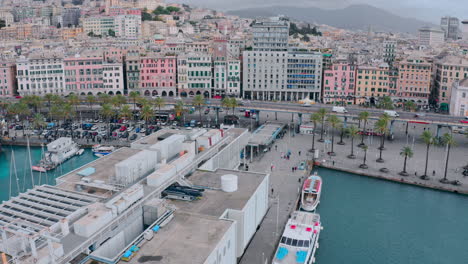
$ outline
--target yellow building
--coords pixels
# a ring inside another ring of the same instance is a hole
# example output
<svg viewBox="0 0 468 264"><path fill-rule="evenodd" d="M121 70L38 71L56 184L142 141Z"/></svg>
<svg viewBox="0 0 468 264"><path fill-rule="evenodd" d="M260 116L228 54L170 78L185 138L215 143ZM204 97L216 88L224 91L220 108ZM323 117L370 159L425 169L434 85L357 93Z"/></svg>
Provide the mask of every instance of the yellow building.
<svg viewBox="0 0 468 264"><path fill-rule="evenodd" d="M369 65L358 66L357 72L356 87L356 103L358 104L368 102L375 102L379 97L388 96L390 92L389 66L387 63L383 63L377 66L367 66Z"/></svg>
<svg viewBox="0 0 468 264"><path fill-rule="evenodd" d="M63 28L62 31L62 36L63 40L73 39L79 37L77 36L84 32L82 27L76 27L74 28Z"/></svg>

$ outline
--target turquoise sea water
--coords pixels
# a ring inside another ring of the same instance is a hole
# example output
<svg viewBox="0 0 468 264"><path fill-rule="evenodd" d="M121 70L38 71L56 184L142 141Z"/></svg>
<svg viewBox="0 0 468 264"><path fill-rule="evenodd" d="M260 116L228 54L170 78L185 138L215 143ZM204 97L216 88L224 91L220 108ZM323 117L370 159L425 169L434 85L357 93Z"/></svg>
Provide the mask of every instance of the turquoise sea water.
<svg viewBox="0 0 468 264"><path fill-rule="evenodd" d="M30 188L31 188L33 179L35 184L55 184L55 178L98 158L92 154L91 149L86 149L84 153L80 156L76 156L70 159L54 170L45 173L33 172L33 177L31 177L30 164L27 147L3 146L2 152L0 154L0 200L3 201L9 199L11 188L11 195L15 197L18 193L18 186L21 193ZM42 149L39 147L31 147L31 160L33 165L37 164L41 158ZM12 160L13 154L14 153L16 168L16 175L14 172Z"/></svg>
<svg viewBox="0 0 468 264"><path fill-rule="evenodd" d="M320 245L316 258L318 264L339 264L343 263L362 264L443 264L468 263L468 196L454 194L395 183L324 169L318 169L319 174L324 178L323 190L319 210L324 228L320 238Z"/></svg>

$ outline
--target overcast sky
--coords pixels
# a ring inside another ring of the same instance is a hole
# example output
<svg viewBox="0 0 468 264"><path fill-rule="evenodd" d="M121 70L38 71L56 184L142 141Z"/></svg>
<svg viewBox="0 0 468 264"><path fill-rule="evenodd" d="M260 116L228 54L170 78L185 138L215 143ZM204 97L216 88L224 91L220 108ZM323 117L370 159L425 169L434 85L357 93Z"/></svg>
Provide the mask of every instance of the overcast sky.
<svg viewBox="0 0 468 264"><path fill-rule="evenodd" d="M455 16L462 20L468 18L468 5L466 0L447 0L443 1L439 0L355 0L294 0L290 1L278 0L172 0L179 3L185 3L197 6L206 7L221 10L231 10L262 6L275 5L308 6L315 6L325 8L341 8L353 4L367 4L384 9L403 16L416 18L435 23L439 23L441 17L445 15Z"/></svg>

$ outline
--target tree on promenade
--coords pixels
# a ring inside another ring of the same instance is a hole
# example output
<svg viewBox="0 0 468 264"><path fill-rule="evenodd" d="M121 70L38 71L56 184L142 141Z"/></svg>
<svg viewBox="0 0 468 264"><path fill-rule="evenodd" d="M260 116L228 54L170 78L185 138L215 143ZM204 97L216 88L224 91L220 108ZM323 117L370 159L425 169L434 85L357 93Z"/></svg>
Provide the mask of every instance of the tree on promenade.
<svg viewBox="0 0 468 264"><path fill-rule="evenodd" d="M317 112L314 113L310 115L312 116L310 118L313 123L314 127L313 129L312 146L311 152L314 153L315 151L315 136L317 129L317 123L321 121L321 115Z"/></svg>
<svg viewBox="0 0 468 264"><path fill-rule="evenodd" d="M235 109L238 105L237 99L236 98L232 98L226 97L221 101L221 105L224 107L229 109L230 107L232 110L232 114L235 115Z"/></svg>
<svg viewBox="0 0 468 264"><path fill-rule="evenodd" d="M181 121L182 120L185 124L185 112L187 112L187 109L184 102L182 100L178 100L174 107L175 113L178 118L179 116Z"/></svg>
<svg viewBox="0 0 468 264"><path fill-rule="evenodd" d="M149 128L148 127L149 120L153 117L154 113L152 107L150 105L146 104L145 106L144 104L141 110L141 116L144 121L145 119L145 129Z"/></svg>
<svg viewBox="0 0 468 264"><path fill-rule="evenodd" d="M42 129L46 124L46 122L44 120L44 116L42 114L38 113L37 113L33 116L32 123L33 127L36 129Z"/></svg>
<svg viewBox="0 0 468 264"><path fill-rule="evenodd" d="M335 156L336 154L334 151L334 135L337 127L338 129L339 125L340 127L341 121L336 115L329 115L327 119L327 121L332 128L331 139L331 150L328 154L331 156Z"/></svg>
<svg viewBox="0 0 468 264"><path fill-rule="evenodd" d="M320 117L321 123L321 135L319 140L317 141L321 142L324 142L323 136L324 132L324 128L325 120L327 113L326 109L324 108L320 108L317 112L317 113Z"/></svg>
<svg viewBox="0 0 468 264"><path fill-rule="evenodd" d="M75 117L76 113L76 112L72 105L68 103L66 103L62 105L61 110L61 115L64 120L64 123L68 122L67 121L67 120L71 120ZM72 125L68 126L70 127L71 136L73 139L73 127Z"/></svg>
<svg viewBox="0 0 468 264"><path fill-rule="evenodd" d="M109 95L104 93L102 93L98 95L99 101L102 107L105 104L109 104L111 103L111 99Z"/></svg>
<svg viewBox="0 0 468 264"><path fill-rule="evenodd" d="M140 95L139 93L135 91L131 91L129 94L129 98L130 98L133 104L133 111L137 110L136 109L136 102L137 104L139 97L140 99Z"/></svg>
<svg viewBox="0 0 468 264"><path fill-rule="evenodd" d="M424 174L419 178L426 180L430 179L429 178L429 176L427 174L428 164L429 158L429 154L430 146L435 143L434 138L434 137L430 131L428 130L426 130L422 133L421 138L426 145L426 154L425 167Z"/></svg>
<svg viewBox="0 0 468 264"><path fill-rule="evenodd" d="M42 106L43 102L42 103L42 98L36 95L28 95L20 99L20 102L26 104L29 108L33 110L34 113L38 113L38 109Z"/></svg>
<svg viewBox="0 0 468 264"><path fill-rule="evenodd" d="M112 117L115 115L114 111L111 105L109 104L103 104L100 111L100 114L105 121L106 119L108 130L108 134L110 134L110 125Z"/></svg>
<svg viewBox="0 0 468 264"><path fill-rule="evenodd" d="M196 95L193 99L192 103L195 108L198 109L199 113L199 119L202 126L203 124L202 120L202 116L201 112L203 107L204 106L206 105L205 100L203 96L204 95Z"/></svg>
<svg viewBox="0 0 468 264"><path fill-rule="evenodd" d="M358 117L359 121L363 121L364 123L364 124L361 136L361 142L358 146L362 147L363 146L365 145L364 140L364 139L366 132L367 123L370 115L369 112L365 111L361 112L360 112Z"/></svg>
<svg viewBox="0 0 468 264"><path fill-rule="evenodd" d="M413 152L412 148L408 146L404 146L400 153L400 156L404 157L404 160L403 169L399 174L403 176L408 176L408 174L406 170L407 166L407 159L412 157L414 153Z"/></svg>
<svg viewBox="0 0 468 264"><path fill-rule="evenodd" d="M96 98L92 95L87 95L86 100L86 101L88 104L92 113L93 113L94 118L96 118L95 112L93 110L93 106L95 102L96 104Z"/></svg>
<svg viewBox="0 0 468 264"><path fill-rule="evenodd" d="M349 156L348 154L348 158L353 159L355 159L354 150L354 139L357 135L359 131L359 129L355 126L353 125L347 129L347 134L348 132L351 138L351 152Z"/></svg>
<svg viewBox="0 0 468 264"><path fill-rule="evenodd" d="M21 123L22 127L22 133L24 137L25 131L24 125L24 121L31 113L29 108L25 103L19 102L11 105L10 106L8 110L9 115L15 118L17 117Z"/></svg>
<svg viewBox="0 0 468 264"><path fill-rule="evenodd" d="M160 97L157 97L154 101L154 103L153 101L154 106L158 108L158 119L160 122L161 112L161 108L165 106L166 103L164 98Z"/></svg>
<svg viewBox="0 0 468 264"><path fill-rule="evenodd" d="M449 183L448 179L447 178L448 167L449 163L449 159L450 151L452 146L456 145L455 139L454 138L451 134L447 133L445 133L442 137L442 141L446 146L446 159L444 173L444 178L441 179L440 182L445 183Z"/></svg>
<svg viewBox="0 0 468 264"><path fill-rule="evenodd" d="M368 167L366 163L367 159L367 155L368 147L367 145L363 145L362 148L364 152L363 162L359 167L363 169L367 169Z"/></svg>
<svg viewBox="0 0 468 264"><path fill-rule="evenodd" d="M384 147L385 137L388 131L388 122L386 117L381 117L375 124L375 129L380 135L380 145L378 149L379 149L379 157L376 161L383 164L384 160L382 157L382 153L385 148Z"/></svg>
<svg viewBox="0 0 468 264"><path fill-rule="evenodd" d="M126 98L120 94L119 94L112 97L111 102L112 105L119 110L121 109L122 105L126 104Z"/></svg>
<svg viewBox="0 0 468 264"><path fill-rule="evenodd" d="M78 105L79 105L81 101L79 97L77 96L79 95L74 94L70 94L68 97L68 102L71 106L75 108L75 112L80 113L80 117L81 116L81 112L78 109Z"/></svg>

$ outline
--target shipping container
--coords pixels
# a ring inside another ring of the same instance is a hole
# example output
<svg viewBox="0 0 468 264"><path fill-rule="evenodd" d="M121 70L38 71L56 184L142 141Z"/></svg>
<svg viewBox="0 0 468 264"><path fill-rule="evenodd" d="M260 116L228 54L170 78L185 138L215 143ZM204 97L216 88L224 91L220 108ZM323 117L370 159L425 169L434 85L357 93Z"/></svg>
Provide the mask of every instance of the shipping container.
<svg viewBox="0 0 468 264"><path fill-rule="evenodd" d="M84 216L78 220L74 223L74 231L77 235L85 237L89 237L101 229L110 222L111 222L113 218L111 210L105 208L102 203L96 203L88 206L88 214Z"/></svg>
<svg viewBox="0 0 468 264"><path fill-rule="evenodd" d="M116 181L121 184L127 185L137 180L141 177L148 173L155 168L158 161L158 155L154 151L144 150L132 156L127 159L120 162L115 165Z"/></svg>
<svg viewBox="0 0 468 264"><path fill-rule="evenodd" d="M176 175L177 171L176 166L170 164L166 164L159 169L158 170L147 177L147 182L148 186L154 187L158 187L159 186L172 177Z"/></svg>

